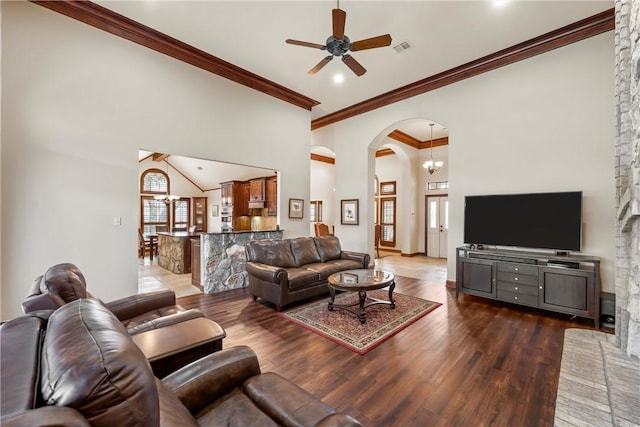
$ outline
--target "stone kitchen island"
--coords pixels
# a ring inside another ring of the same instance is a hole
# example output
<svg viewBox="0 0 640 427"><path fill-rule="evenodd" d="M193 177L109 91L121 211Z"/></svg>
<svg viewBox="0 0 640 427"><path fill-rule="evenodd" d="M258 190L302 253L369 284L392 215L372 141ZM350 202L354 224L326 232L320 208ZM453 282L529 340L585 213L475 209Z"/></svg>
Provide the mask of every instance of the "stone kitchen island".
<svg viewBox="0 0 640 427"><path fill-rule="evenodd" d="M191 273L190 239L199 237L200 233L191 233L185 231L181 232L158 232L158 265L163 268L177 274Z"/></svg>
<svg viewBox="0 0 640 427"><path fill-rule="evenodd" d="M246 260L245 246L247 242L258 240L275 240L282 239L283 230L272 230L270 231L244 231L217 233L208 233L200 235L200 263L202 267L199 275L200 283L204 293L210 294L248 286L248 275L245 268ZM197 274L196 270L191 274Z"/></svg>

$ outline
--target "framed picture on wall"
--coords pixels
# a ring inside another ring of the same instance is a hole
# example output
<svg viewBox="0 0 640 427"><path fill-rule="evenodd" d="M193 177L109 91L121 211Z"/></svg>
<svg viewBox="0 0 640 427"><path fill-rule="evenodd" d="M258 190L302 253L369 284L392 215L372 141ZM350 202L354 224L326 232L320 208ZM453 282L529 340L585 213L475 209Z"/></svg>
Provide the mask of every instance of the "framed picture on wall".
<svg viewBox="0 0 640 427"><path fill-rule="evenodd" d="M304 211L304 199L299 199L289 198L289 218L302 219Z"/></svg>
<svg viewBox="0 0 640 427"><path fill-rule="evenodd" d="M216 217L219 216L219 205L215 205L213 204L212 203L211 208L212 217Z"/></svg>
<svg viewBox="0 0 640 427"><path fill-rule="evenodd" d="M346 225L359 225L358 217L359 219L359 199L347 199L345 200L341 200L341 224Z"/></svg>

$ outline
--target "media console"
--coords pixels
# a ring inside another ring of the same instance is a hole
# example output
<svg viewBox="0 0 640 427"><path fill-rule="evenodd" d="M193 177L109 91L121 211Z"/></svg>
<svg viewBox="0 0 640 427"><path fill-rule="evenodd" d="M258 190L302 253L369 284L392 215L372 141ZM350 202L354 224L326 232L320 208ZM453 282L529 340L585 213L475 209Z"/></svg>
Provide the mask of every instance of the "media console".
<svg viewBox="0 0 640 427"><path fill-rule="evenodd" d="M577 316L594 320L595 327L599 329L600 307L600 258L582 255L558 256L535 252L530 252L502 249L471 249L468 245L456 248L456 298L461 293Z"/></svg>

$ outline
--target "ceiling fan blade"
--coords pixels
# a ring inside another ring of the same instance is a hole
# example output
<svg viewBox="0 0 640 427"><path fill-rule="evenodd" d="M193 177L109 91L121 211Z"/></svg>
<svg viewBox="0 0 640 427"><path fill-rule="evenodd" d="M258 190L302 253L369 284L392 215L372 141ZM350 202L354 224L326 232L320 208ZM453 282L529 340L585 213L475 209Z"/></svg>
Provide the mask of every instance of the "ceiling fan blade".
<svg viewBox="0 0 640 427"><path fill-rule="evenodd" d="M320 49L322 50L326 48L326 46L320 44L302 41L295 40L291 39L287 39L285 42L288 44L297 45L307 47Z"/></svg>
<svg viewBox="0 0 640 427"><path fill-rule="evenodd" d="M342 60L357 76L361 76L366 73L367 70L358 62L350 55L347 54L342 56Z"/></svg>
<svg viewBox="0 0 640 427"><path fill-rule="evenodd" d="M370 38L354 42L352 44L351 51L357 51L387 46L391 44L392 40L391 36L388 34Z"/></svg>
<svg viewBox="0 0 640 427"><path fill-rule="evenodd" d="M312 75L315 74L321 69L329 62L333 59L333 55L329 55L321 60L317 65L310 70L309 69L308 74Z"/></svg>
<svg viewBox="0 0 640 427"><path fill-rule="evenodd" d="M346 19L346 12L340 9L332 9L333 34L333 37L338 40L343 40L344 36Z"/></svg>

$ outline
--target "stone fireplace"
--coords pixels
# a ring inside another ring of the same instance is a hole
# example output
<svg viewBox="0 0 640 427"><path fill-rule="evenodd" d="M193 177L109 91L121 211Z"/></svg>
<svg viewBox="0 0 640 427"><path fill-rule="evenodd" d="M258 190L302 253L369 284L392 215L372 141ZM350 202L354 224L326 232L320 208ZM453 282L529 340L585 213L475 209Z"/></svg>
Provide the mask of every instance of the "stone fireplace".
<svg viewBox="0 0 640 427"><path fill-rule="evenodd" d="M616 152L616 207L617 211L615 292L616 296L616 324L615 329L617 346L628 355L636 358L640 357L640 39L640 0L615 0L615 42Z"/></svg>

